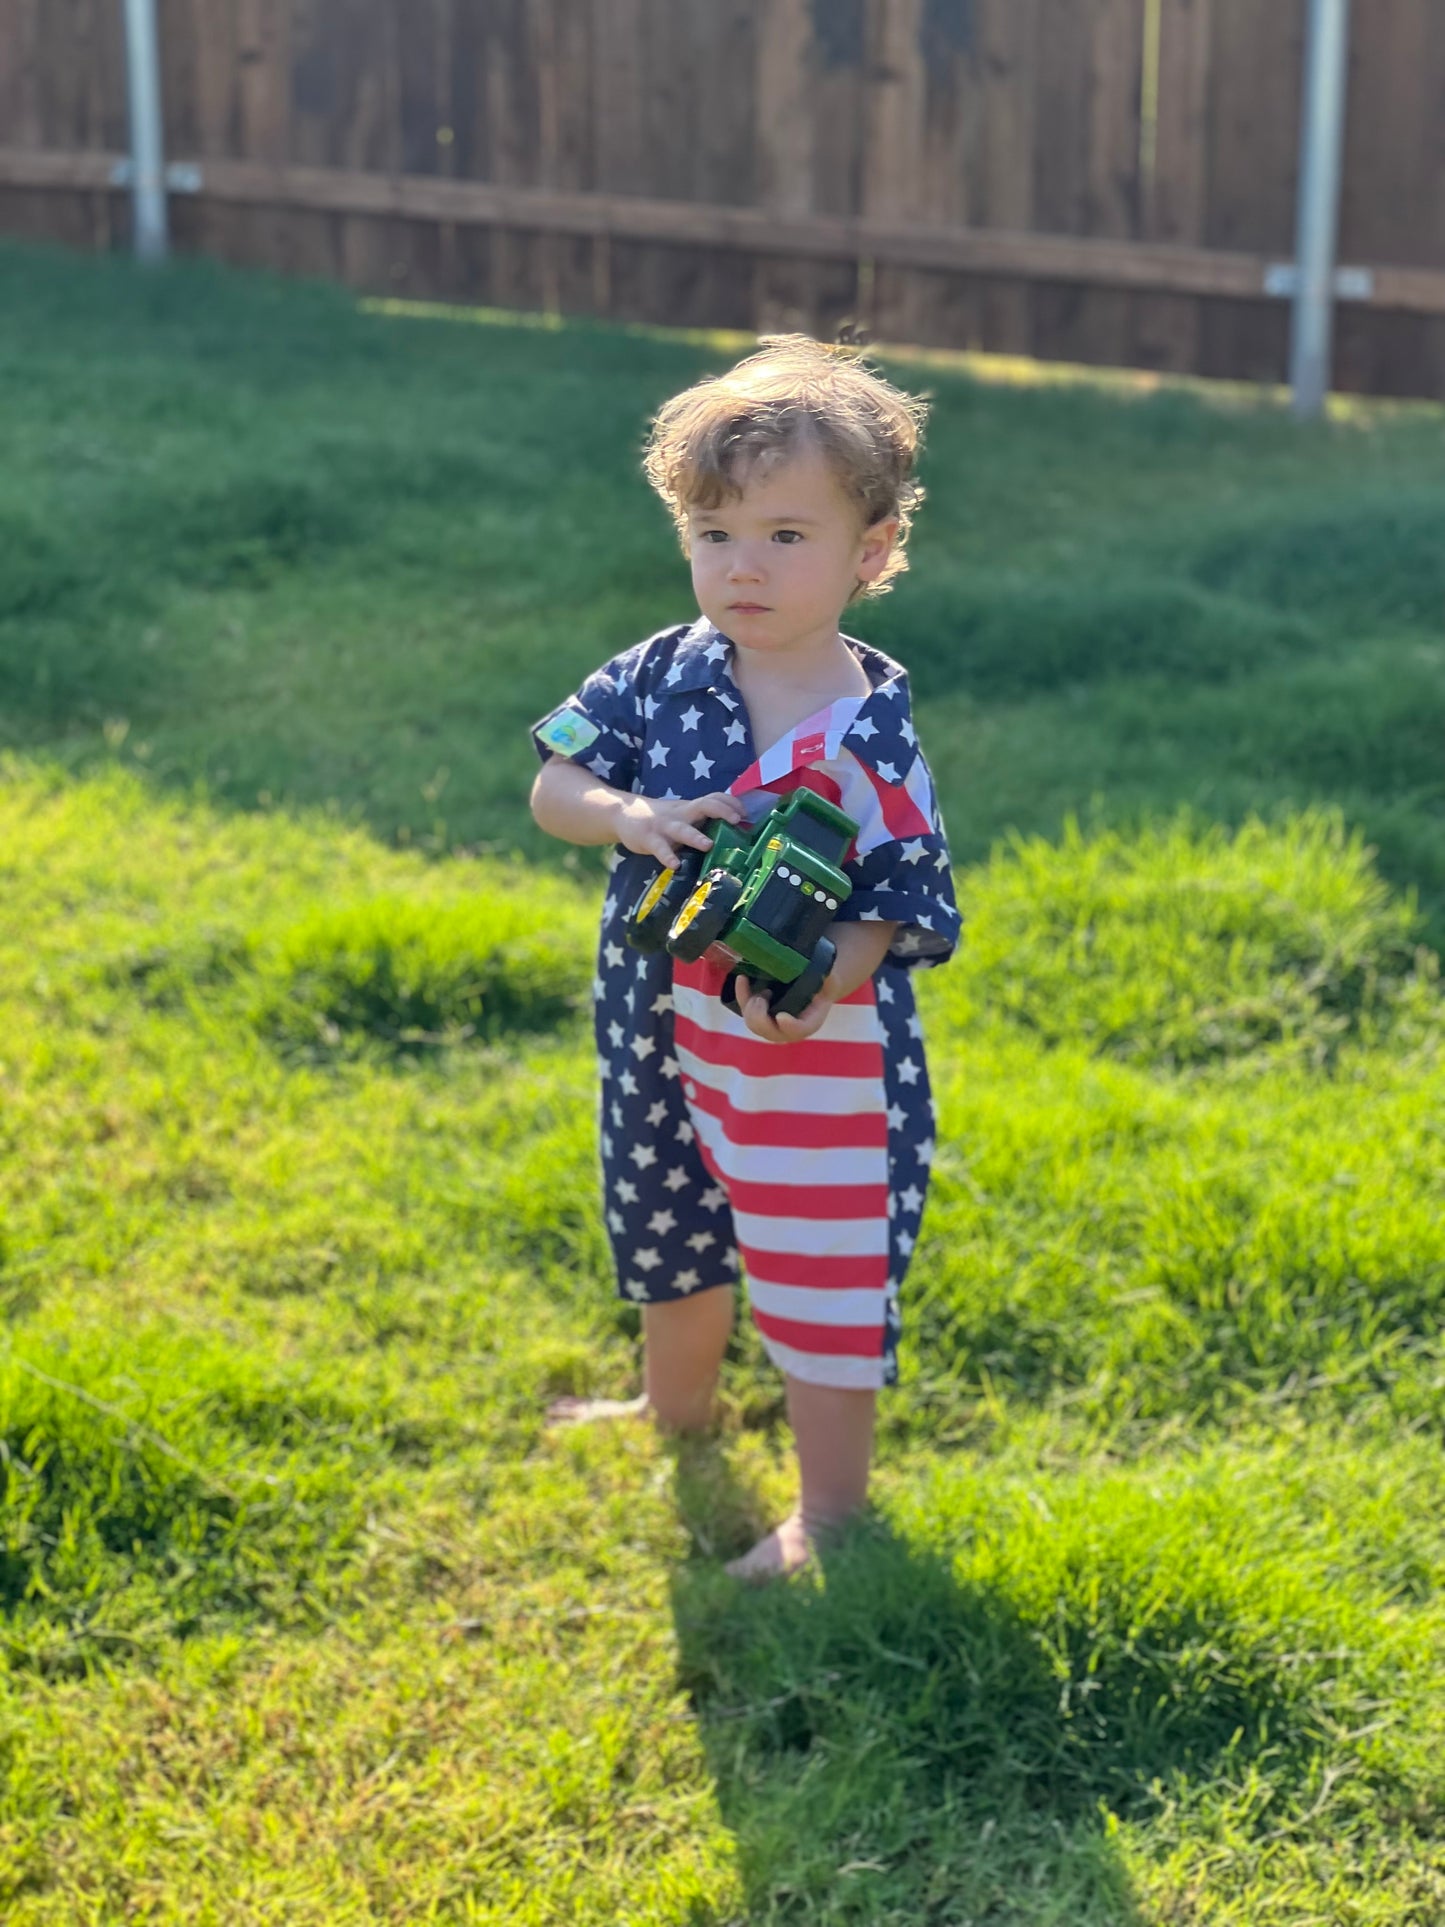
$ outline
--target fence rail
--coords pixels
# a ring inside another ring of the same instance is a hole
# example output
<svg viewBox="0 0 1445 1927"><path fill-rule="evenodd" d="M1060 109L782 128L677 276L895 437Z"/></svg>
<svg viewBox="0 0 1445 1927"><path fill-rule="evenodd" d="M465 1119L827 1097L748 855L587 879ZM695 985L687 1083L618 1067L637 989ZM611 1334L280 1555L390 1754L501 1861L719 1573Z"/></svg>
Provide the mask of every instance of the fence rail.
<svg viewBox="0 0 1445 1927"><path fill-rule="evenodd" d="M876 0L160 0L167 154L188 169L171 212L180 245L385 291L679 323L833 330L846 314L887 338L1278 381L1286 368L1286 269L1292 253L1304 0ZM1436 0L1373 0L1356 10L1340 255L1350 269L1336 337L1338 385L1377 392L1445 394L1445 8ZM117 170L126 144L120 0L0 0L0 227L104 246L123 240L128 215Z"/></svg>

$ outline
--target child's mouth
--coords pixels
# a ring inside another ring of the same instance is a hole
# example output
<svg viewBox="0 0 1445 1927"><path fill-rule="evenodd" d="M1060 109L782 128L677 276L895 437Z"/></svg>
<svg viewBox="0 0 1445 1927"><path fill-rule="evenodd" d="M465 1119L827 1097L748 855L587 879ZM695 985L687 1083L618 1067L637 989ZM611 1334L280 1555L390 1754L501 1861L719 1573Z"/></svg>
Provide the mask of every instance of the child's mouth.
<svg viewBox="0 0 1445 1927"><path fill-rule="evenodd" d="M751 603L738 602L729 605L730 611L747 615L761 614L769 612L768 606Z"/></svg>

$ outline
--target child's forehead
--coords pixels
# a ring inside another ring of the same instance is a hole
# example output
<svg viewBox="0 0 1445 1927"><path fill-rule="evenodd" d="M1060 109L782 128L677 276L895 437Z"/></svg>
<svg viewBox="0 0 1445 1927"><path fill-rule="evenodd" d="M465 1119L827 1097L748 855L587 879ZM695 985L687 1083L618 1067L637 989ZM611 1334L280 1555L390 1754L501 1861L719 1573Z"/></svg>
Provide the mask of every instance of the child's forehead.
<svg viewBox="0 0 1445 1927"><path fill-rule="evenodd" d="M718 517L737 512L822 519L852 512L854 505L822 451L812 445L760 455L730 475L728 494L715 508L692 504L689 512L696 518Z"/></svg>

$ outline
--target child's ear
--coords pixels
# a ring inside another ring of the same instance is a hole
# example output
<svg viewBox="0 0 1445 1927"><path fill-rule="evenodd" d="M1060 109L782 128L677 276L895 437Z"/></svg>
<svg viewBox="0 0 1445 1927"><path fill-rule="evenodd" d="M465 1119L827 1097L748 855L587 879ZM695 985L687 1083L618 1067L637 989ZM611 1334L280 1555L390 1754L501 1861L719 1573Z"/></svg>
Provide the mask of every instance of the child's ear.
<svg viewBox="0 0 1445 1927"><path fill-rule="evenodd" d="M899 529L899 518L894 516L878 521L865 529L862 539L862 551L857 571L858 582L873 582L883 570L893 549Z"/></svg>

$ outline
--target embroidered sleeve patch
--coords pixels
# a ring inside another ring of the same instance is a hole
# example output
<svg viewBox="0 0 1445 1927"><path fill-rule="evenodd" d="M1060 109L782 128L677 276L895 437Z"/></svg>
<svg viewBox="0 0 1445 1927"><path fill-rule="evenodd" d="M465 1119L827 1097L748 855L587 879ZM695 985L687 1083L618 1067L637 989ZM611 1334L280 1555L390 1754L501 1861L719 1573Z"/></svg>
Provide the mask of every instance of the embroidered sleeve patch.
<svg viewBox="0 0 1445 1927"><path fill-rule="evenodd" d="M601 731L583 712L571 707L565 707L541 724L535 732L538 740L558 754L571 756L585 749L599 738Z"/></svg>

